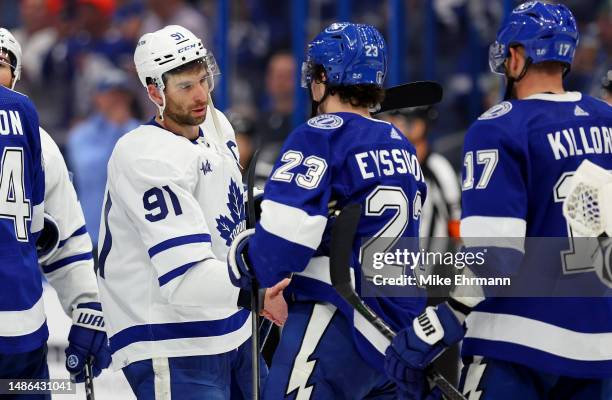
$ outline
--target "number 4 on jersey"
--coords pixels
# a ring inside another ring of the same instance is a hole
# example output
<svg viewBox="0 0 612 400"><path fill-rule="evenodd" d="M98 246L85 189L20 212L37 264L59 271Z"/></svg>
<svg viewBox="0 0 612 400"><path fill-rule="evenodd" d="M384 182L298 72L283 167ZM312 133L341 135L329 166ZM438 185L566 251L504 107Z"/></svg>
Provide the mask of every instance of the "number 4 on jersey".
<svg viewBox="0 0 612 400"><path fill-rule="evenodd" d="M23 242L28 242L28 230L27 223L31 218L30 200L26 198L24 180L24 158L23 149L19 147L6 147L3 152L0 170L0 218L8 219L13 221L17 240Z"/></svg>

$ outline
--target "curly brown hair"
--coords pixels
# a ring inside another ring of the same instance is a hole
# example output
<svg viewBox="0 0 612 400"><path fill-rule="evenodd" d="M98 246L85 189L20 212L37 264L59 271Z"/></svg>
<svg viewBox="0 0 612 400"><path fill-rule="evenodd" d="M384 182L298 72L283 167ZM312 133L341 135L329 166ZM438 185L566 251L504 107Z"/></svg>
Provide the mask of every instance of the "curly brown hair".
<svg viewBox="0 0 612 400"><path fill-rule="evenodd" d="M343 103L347 103L354 107L374 108L384 100L385 94L384 89L374 84L358 84L356 85L328 85L327 90L330 95L338 95ZM312 74L313 77L319 77L314 80L318 83L324 83L325 69L322 65L316 65Z"/></svg>

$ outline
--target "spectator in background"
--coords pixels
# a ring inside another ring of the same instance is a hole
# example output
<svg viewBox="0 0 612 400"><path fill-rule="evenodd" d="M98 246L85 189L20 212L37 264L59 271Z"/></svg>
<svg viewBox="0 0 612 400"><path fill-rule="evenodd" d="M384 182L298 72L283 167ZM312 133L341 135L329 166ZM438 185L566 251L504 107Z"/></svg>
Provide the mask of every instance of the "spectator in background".
<svg viewBox="0 0 612 400"><path fill-rule="evenodd" d="M50 50L45 60L43 68L43 78L47 81L59 81L64 87L61 98L55 98L57 112L61 117L62 124L66 128L77 119L85 117L92 109L91 100L95 92L95 83L99 74L109 69L122 68L131 63L134 45L120 36L117 30L112 29L112 20L115 9L115 0L76 0L72 2L65 2L63 12L64 20L61 25L60 33L61 38Z"/></svg>
<svg viewBox="0 0 612 400"><path fill-rule="evenodd" d="M602 77L601 82L601 93L600 97L609 104L612 105L612 69L609 69L606 74Z"/></svg>
<svg viewBox="0 0 612 400"><path fill-rule="evenodd" d="M595 63L596 67L592 75L594 79L593 87L591 88L590 92L596 96L600 85L599 79L606 74L612 64L612 0L605 0L599 9L596 22L598 36L600 45L597 54L596 62Z"/></svg>
<svg viewBox="0 0 612 400"><path fill-rule="evenodd" d="M62 0L22 0L19 4L20 19L23 24L17 29L13 30L14 35L18 42L23 45L22 68L20 83L20 90L27 94L37 106L41 124L48 129L56 140L62 126L62 103L57 100L62 98L66 89L65 83L60 80L49 80L43 79L43 66L45 59L59 38L58 25L63 5Z"/></svg>
<svg viewBox="0 0 612 400"><path fill-rule="evenodd" d="M266 97L264 111L260 116L256 126L258 140L264 145L276 142L283 142L291 130L291 118L293 111L295 84L296 63L292 54L286 51L281 51L272 55L269 61L266 73L265 81Z"/></svg>
<svg viewBox="0 0 612 400"><path fill-rule="evenodd" d="M118 6L114 16L114 23L122 38L134 44L136 44L140 34L145 10L144 4L140 0L130 1L128 0ZM131 69L132 64L128 65Z"/></svg>
<svg viewBox="0 0 612 400"><path fill-rule="evenodd" d="M147 0L145 4L149 10L145 14L141 29L141 34L158 30L168 25L179 25L184 27L193 32L195 36L212 43L211 37L207 29L208 25L203 14L183 0Z"/></svg>
<svg viewBox="0 0 612 400"><path fill-rule="evenodd" d="M77 125L71 130L68 143L68 159L74 175L74 181L85 216L86 226L94 244L98 242L99 224L106 180L107 162L118 139L127 132L139 126L139 121L134 118L132 107L134 101L128 85L128 77L122 72L117 70L107 71L105 75L98 80L96 92L94 96L95 111L90 117Z"/></svg>
<svg viewBox="0 0 612 400"><path fill-rule="evenodd" d="M62 0L22 0L19 5L20 18L23 25L13 31L15 37L19 43L23 44L23 61L22 80L25 79L36 82L40 81L42 65L43 59L49 49L55 42L58 36L56 26L62 7Z"/></svg>
<svg viewBox="0 0 612 400"><path fill-rule="evenodd" d="M296 63L292 54L286 51L281 51L273 54L268 63L265 80L266 104L256 123L256 140L261 152L256 172L258 186L263 184L271 171L283 143L292 128L292 116L294 105Z"/></svg>
<svg viewBox="0 0 612 400"><path fill-rule="evenodd" d="M243 175L245 175L249 165L252 156L255 150L254 145L254 123L250 110L234 108L227 112L228 119L234 130L239 153L240 164L242 168Z"/></svg>

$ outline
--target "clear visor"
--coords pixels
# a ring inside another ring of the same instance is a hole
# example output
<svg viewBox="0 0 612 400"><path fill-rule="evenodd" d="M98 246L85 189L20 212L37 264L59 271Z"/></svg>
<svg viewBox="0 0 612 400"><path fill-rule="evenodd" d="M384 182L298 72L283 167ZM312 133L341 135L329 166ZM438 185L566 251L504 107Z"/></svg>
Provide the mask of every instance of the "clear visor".
<svg viewBox="0 0 612 400"><path fill-rule="evenodd" d="M308 88L312 80L312 71L311 64L309 61L305 61L302 63L301 70L301 87L304 88Z"/></svg>
<svg viewBox="0 0 612 400"><path fill-rule="evenodd" d="M496 41L489 46L489 65L492 72L498 74L505 75L505 67L504 65L506 57L506 49L504 45Z"/></svg>
<svg viewBox="0 0 612 400"><path fill-rule="evenodd" d="M14 72L16 66L11 63L11 56L9 52L5 49L4 48L0 48L0 64L10 67Z"/></svg>
<svg viewBox="0 0 612 400"><path fill-rule="evenodd" d="M203 59L206 66L207 73L206 77L208 85L210 89L210 92L212 92L215 86L215 81L221 74L220 70L216 62L216 60L212 52L207 52Z"/></svg>

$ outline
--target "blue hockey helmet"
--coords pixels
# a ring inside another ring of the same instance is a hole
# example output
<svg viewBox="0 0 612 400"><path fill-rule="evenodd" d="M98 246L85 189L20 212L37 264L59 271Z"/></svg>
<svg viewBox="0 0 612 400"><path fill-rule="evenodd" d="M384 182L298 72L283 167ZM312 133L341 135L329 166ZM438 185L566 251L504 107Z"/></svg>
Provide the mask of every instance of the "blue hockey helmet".
<svg viewBox="0 0 612 400"><path fill-rule="evenodd" d="M314 38L312 42L308 45L306 59L302 67L302 87L307 87L314 79L315 66L320 65L324 68L327 79L326 83L331 86L367 84L373 84L381 88L385 77L387 66L387 51L384 39L377 29L370 25L347 23L333 23Z"/></svg>
<svg viewBox="0 0 612 400"><path fill-rule="evenodd" d="M559 4L551 4L540 1L528 1L516 7L505 19L497 34L496 41L489 47L489 62L491 70L495 73L504 74L505 70L504 62L509 55L509 48L515 45L522 45L529 62L535 64L546 61L556 61L566 64L568 71L572 62L579 39L577 27L574 16L566 6Z"/></svg>

